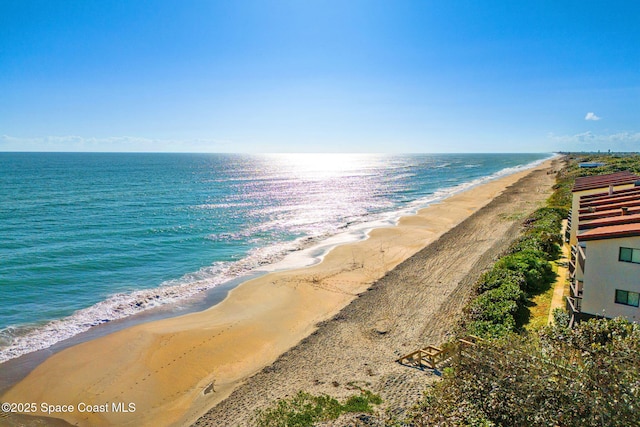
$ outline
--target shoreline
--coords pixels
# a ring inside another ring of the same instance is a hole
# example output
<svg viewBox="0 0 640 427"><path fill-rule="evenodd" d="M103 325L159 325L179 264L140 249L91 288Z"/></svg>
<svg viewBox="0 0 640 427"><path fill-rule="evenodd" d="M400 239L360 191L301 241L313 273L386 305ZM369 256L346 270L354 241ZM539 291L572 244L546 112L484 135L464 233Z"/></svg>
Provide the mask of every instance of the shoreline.
<svg viewBox="0 0 640 427"><path fill-rule="evenodd" d="M475 178L450 187L441 188L431 194L392 211L373 214L373 219L346 225L338 232L323 236L302 237L290 242L282 242L290 249L285 249L271 261L249 269L239 266L241 272L233 273L215 286L204 285L204 290L175 299L172 294L170 300L150 308L142 308L135 312L135 306L144 306L149 300L153 301L167 291L183 285L161 286L136 290L129 293L110 295L105 299L65 317L48 321L18 339L18 343L10 345L0 351L0 371L7 369L17 378L26 374L45 358L71 346L115 332L121 329L139 324L206 310L226 297L227 291L244 282L268 273L309 267L319 263L334 247L367 239L372 229L395 226L402 217L415 215L420 210L454 195L508 175L532 169L545 161L552 159L555 155L544 159L537 160L527 164L505 168L486 176ZM104 311L118 296L118 312L122 303L124 296L125 312L114 317ZM0 378L0 395L16 381ZM247 256L229 266L232 271L252 256ZM51 331L65 331L62 337L50 337ZM31 329L32 325L21 325L17 329ZM19 367L20 375L14 375L15 367ZM68 329L80 331L69 334ZM191 285L202 286L197 281Z"/></svg>
<svg viewBox="0 0 640 427"><path fill-rule="evenodd" d="M547 167L553 160L547 160L542 165L484 183L420 210L417 215L400 218L397 226L372 229L368 239L334 247L321 263L300 269L273 272L246 282L233 289L222 303L204 311L138 325L67 349L49 358L3 396L4 401L35 401L64 405L84 403L121 402L126 399L138 408L135 413L57 413L52 415L83 425L176 423L181 424L192 421L231 394L236 387L313 332L317 324L332 317L388 272L491 201L506 188L534 171Z"/></svg>
<svg viewBox="0 0 640 427"><path fill-rule="evenodd" d="M62 318L50 320L39 326L18 324L17 329L34 329L23 336L19 332L17 341L0 351L0 369L22 364L15 359L40 360L44 355L49 356L67 347L114 332L120 329L153 320L168 318L205 310L220 301L219 297L211 298L212 294L217 296L216 288L232 288L257 276L273 272L308 267L321 262L325 255L335 247L367 239L370 230L396 225L402 217L415 215L419 210L459 193L499 178L533 168L555 156L522 165L504 168L486 176L478 177L456 185L439 189L431 194L392 211L375 213L368 220L345 225L339 232L317 237L302 237L290 242L283 242L283 246L271 259L261 262L250 261L255 265L248 268L242 265L253 256L251 254L229 265L230 272L220 273L225 279L212 286L197 281L185 287L187 294L176 298L175 293L183 293L182 284L141 289L126 293L110 295L105 299ZM0 379L0 394L11 384ZM171 299L156 305L155 300L167 296ZM188 291L196 285L204 290L194 292ZM109 309L114 303L117 314L109 313ZM203 267L194 273L186 273L183 277L198 273L207 267ZM152 307L144 308L149 301L153 301ZM270 252L271 247L261 248Z"/></svg>

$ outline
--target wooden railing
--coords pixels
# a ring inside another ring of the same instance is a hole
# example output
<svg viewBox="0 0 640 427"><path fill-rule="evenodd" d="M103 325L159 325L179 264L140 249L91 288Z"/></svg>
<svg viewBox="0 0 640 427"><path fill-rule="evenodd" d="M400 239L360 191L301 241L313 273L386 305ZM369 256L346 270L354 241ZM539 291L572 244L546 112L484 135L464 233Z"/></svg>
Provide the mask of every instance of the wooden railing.
<svg viewBox="0 0 640 427"><path fill-rule="evenodd" d="M566 308L570 315L569 328L573 327L581 310L580 303L582 298L569 297L568 295L566 298Z"/></svg>
<svg viewBox="0 0 640 427"><path fill-rule="evenodd" d="M578 246L577 253L577 261L581 268L584 274L586 255L586 248L582 247L583 246Z"/></svg>
<svg viewBox="0 0 640 427"><path fill-rule="evenodd" d="M569 297L566 297L567 306L566 307L570 314L573 313L580 313L581 311L581 298L571 297L567 296Z"/></svg>
<svg viewBox="0 0 640 427"><path fill-rule="evenodd" d="M582 298L583 290L583 282L576 279L575 279L571 281L570 287L571 293L570 291L570 296L574 298Z"/></svg>

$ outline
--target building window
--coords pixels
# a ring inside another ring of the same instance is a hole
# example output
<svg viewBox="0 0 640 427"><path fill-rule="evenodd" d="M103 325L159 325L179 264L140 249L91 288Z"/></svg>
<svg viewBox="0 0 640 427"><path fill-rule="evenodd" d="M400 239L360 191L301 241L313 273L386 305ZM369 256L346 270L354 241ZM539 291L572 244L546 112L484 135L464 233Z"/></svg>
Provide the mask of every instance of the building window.
<svg viewBox="0 0 640 427"><path fill-rule="evenodd" d="M625 262L636 263L640 264L640 249L620 247L619 256L619 261Z"/></svg>
<svg viewBox="0 0 640 427"><path fill-rule="evenodd" d="M616 290L615 298L615 302L619 304L630 305L630 306L639 307L640 299L640 293L622 290Z"/></svg>

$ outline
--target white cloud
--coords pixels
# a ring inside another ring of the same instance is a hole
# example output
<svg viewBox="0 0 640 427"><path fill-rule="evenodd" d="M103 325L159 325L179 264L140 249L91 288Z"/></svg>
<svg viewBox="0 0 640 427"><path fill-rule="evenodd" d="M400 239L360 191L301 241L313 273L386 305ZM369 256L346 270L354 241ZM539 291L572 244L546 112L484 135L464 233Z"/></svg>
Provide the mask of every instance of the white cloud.
<svg viewBox="0 0 640 427"><path fill-rule="evenodd" d="M592 112L588 112L585 117L585 120L590 121L597 121L602 119L594 113Z"/></svg>

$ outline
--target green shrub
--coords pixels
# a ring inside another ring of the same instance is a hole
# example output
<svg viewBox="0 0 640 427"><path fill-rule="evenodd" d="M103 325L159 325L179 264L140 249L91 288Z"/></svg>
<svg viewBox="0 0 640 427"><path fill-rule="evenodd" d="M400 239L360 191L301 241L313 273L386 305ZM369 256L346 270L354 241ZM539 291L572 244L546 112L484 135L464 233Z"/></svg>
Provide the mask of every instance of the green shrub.
<svg viewBox="0 0 640 427"><path fill-rule="evenodd" d="M525 291L530 292L537 292L544 289L553 279L554 274L550 263L545 258L544 252L532 250L527 250L516 253L513 253L502 258L496 263L496 267L522 273L525 277L526 283Z"/></svg>
<svg viewBox="0 0 640 427"><path fill-rule="evenodd" d="M561 308L556 308L553 310L553 314L554 324L562 328L566 328L569 326L570 320L570 316L565 309Z"/></svg>
<svg viewBox="0 0 640 427"><path fill-rule="evenodd" d="M529 251L537 251L542 253L546 253L545 248L545 241L544 237L539 236L535 234L527 234L519 237L511 246L508 251L508 254L511 254L528 250ZM545 258L550 259L550 256L545 256Z"/></svg>
<svg viewBox="0 0 640 427"><path fill-rule="evenodd" d="M519 285L511 282L506 282L499 287L492 289L483 293L472 302L468 309L468 315L471 322L467 327L467 331L472 334L487 338L494 337L499 337L516 330L518 326L516 316L519 310L523 307L526 300L526 295Z"/></svg>
<svg viewBox="0 0 640 427"><path fill-rule="evenodd" d="M566 217L568 213L565 209L553 207L543 207L536 210L531 217L534 222L536 227L540 228L544 228L550 231L554 231L559 232L562 227L562 220Z"/></svg>
<svg viewBox="0 0 640 427"><path fill-rule="evenodd" d="M553 260L558 259L561 252L560 247L561 243L561 236L559 232L552 232L540 229L532 229L517 239L510 248L509 253L513 253L525 251L533 251L540 252L546 260Z"/></svg>
<svg viewBox="0 0 640 427"><path fill-rule="evenodd" d="M509 270L505 268L498 268L494 267L490 271L483 274L478 282L478 291L481 293L501 286L508 283L517 285L523 290L526 286L526 278L521 272Z"/></svg>
<svg viewBox="0 0 640 427"><path fill-rule="evenodd" d="M560 253L560 246L562 243L561 228L562 230L562 221L566 212L564 209L546 207L536 210L525 222L526 229L524 233L511 247L510 253L514 253L527 250L539 251L545 253L545 258L549 260L557 259Z"/></svg>
<svg viewBox="0 0 640 427"><path fill-rule="evenodd" d="M512 316L517 312L519 305L525 301L525 295L518 285L507 283L497 288L487 291L474 300L470 308L470 316L471 320L487 320L502 323L507 317Z"/></svg>
<svg viewBox="0 0 640 427"><path fill-rule="evenodd" d="M325 421L337 418L340 413L340 403L335 399L324 395L320 396L315 396L301 391L291 399L285 399L277 401L275 405L257 413L256 424L261 427L302 427L311 426L316 422L321 421Z"/></svg>
<svg viewBox="0 0 640 427"><path fill-rule="evenodd" d="M301 391L292 398L278 400L270 407L256 412L255 423L258 427L305 427L312 426L318 422L334 420L344 413L369 413L373 412L372 404L379 404L383 402L379 396L367 390L361 390L362 393L349 397L343 405L334 398L327 395L316 396Z"/></svg>
<svg viewBox="0 0 640 427"><path fill-rule="evenodd" d="M378 396L367 390L365 390L359 395L354 395L348 398L342 408L343 412L358 413L369 413L373 412L372 404L382 404L382 399Z"/></svg>
<svg viewBox="0 0 640 427"><path fill-rule="evenodd" d="M466 327L467 333L483 338L497 338L504 337L516 331L516 323L514 317L512 316L502 323L496 323L492 321L484 320L478 320L469 322Z"/></svg>

